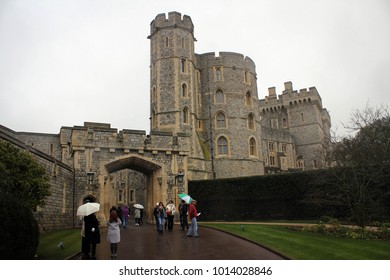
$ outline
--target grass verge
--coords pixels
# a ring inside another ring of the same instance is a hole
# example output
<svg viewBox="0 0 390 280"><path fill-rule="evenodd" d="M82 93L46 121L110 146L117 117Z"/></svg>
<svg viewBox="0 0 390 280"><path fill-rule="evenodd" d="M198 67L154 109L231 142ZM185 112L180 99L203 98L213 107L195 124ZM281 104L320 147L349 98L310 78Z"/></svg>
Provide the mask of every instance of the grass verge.
<svg viewBox="0 0 390 280"><path fill-rule="evenodd" d="M37 255L38 255L37 259L50 260L63 260L75 254L80 251L81 247L81 240L80 229L65 229L63 230L53 231L40 234L40 238ZM61 241L63 245L63 249L59 245Z"/></svg>
<svg viewBox="0 0 390 280"><path fill-rule="evenodd" d="M287 226L250 224L234 224L209 223L201 225L225 231L258 243L295 260L390 260L390 242L379 240L363 240L343 238L308 232L291 229ZM245 225L243 230L241 225Z"/></svg>

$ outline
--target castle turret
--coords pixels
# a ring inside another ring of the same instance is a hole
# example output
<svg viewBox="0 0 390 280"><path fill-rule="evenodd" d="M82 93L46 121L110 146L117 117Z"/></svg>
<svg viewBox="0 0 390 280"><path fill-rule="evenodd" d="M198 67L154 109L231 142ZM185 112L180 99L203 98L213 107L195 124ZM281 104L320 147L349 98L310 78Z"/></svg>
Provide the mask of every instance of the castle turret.
<svg viewBox="0 0 390 280"><path fill-rule="evenodd" d="M179 132L191 132L194 122L192 114L194 110L193 103L195 89L194 88L195 83L193 82L195 73L194 68L194 28L190 17L185 15L182 18L180 13L174 12L170 12L167 19L165 14L159 14L151 23L151 33L149 37L151 44L151 63L150 67L151 71L151 131L158 131L171 132L175 134Z"/></svg>

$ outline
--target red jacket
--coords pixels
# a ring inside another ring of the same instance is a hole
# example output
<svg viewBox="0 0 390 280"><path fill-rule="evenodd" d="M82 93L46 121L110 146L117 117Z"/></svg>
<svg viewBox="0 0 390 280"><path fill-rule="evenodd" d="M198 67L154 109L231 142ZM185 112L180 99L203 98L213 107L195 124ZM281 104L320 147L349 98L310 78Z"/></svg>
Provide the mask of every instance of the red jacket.
<svg viewBox="0 0 390 280"><path fill-rule="evenodd" d="M189 218L191 219L198 216L198 215L195 205L191 203L189 206Z"/></svg>

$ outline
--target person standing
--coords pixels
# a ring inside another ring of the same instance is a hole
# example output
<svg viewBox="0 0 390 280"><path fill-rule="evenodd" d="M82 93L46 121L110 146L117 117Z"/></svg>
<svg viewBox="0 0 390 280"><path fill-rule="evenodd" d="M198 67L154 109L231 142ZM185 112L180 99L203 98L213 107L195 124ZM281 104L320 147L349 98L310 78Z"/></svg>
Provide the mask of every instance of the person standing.
<svg viewBox="0 0 390 280"><path fill-rule="evenodd" d="M123 227L125 230L128 225L129 213L129 209L127 205L128 204L125 204L122 209L122 215L123 223Z"/></svg>
<svg viewBox="0 0 390 280"><path fill-rule="evenodd" d="M170 200L166 207L166 212L168 223L168 231L172 231L173 229L173 223L174 217L176 210L176 209L175 205L174 205L172 200Z"/></svg>
<svg viewBox="0 0 390 280"><path fill-rule="evenodd" d="M188 213L188 204L183 200L182 199L179 205L180 223L180 230L184 230L184 229L188 230L188 217L187 219Z"/></svg>
<svg viewBox="0 0 390 280"><path fill-rule="evenodd" d="M120 229L121 221L118 217L118 215L117 211L113 210L114 211L111 211L109 220L107 221L108 231L107 236L107 240L110 244L111 258L116 258L117 256L118 243L120 242Z"/></svg>
<svg viewBox="0 0 390 280"><path fill-rule="evenodd" d="M194 236L195 238L199 237L198 233L197 218L197 217L201 214L197 212L196 206L197 202L196 200L192 200L191 204L189 206L189 217L191 221L191 224L187 233L187 236L190 237Z"/></svg>

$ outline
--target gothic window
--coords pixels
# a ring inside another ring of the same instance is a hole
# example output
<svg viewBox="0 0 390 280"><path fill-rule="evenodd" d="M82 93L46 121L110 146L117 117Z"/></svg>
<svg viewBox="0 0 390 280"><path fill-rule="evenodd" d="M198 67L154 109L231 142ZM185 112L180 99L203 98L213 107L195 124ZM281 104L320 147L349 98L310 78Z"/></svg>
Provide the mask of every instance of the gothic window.
<svg viewBox="0 0 390 280"><path fill-rule="evenodd" d="M282 144L281 148L282 152L286 153L287 151L287 145L286 144Z"/></svg>
<svg viewBox="0 0 390 280"><path fill-rule="evenodd" d="M252 137L249 142L249 152L250 156L257 156L256 149L256 142L255 138Z"/></svg>
<svg viewBox="0 0 390 280"><path fill-rule="evenodd" d="M222 68L218 67L216 69L216 79L217 81L221 81L221 69Z"/></svg>
<svg viewBox="0 0 390 280"><path fill-rule="evenodd" d="M188 98L188 94L187 85L184 83L183 83L181 89L181 93L182 97L186 98L187 96Z"/></svg>
<svg viewBox="0 0 390 280"><path fill-rule="evenodd" d="M165 37L165 47L169 47L169 38L167 37Z"/></svg>
<svg viewBox="0 0 390 280"><path fill-rule="evenodd" d="M250 92L247 92L246 95L245 101L245 105L248 106L252 107L252 97Z"/></svg>
<svg viewBox="0 0 390 280"><path fill-rule="evenodd" d="M268 147L269 145L269 151L274 151L274 142L269 142Z"/></svg>
<svg viewBox="0 0 390 280"><path fill-rule="evenodd" d="M222 90L218 89L216 93L215 103L222 104L225 102L225 98L224 94Z"/></svg>
<svg viewBox="0 0 390 280"><path fill-rule="evenodd" d="M254 123L254 119L253 114L249 114L248 119L248 127L250 130L254 130L255 128Z"/></svg>
<svg viewBox="0 0 390 280"><path fill-rule="evenodd" d="M217 128L226 128L226 119L224 113L220 112L217 115Z"/></svg>
<svg viewBox="0 0 390 280"><path fill-rule="evenodd" d="M189 111L187 107L183 109L182 114L182 119L184 124L189 124Z"/></svg>
<svg viewBox="0 0 390 280"><path fill-rule="evenodd" d="M224 136L220 136L222 137L219 137L217 142L218 148L218 155L228 155L228 144L227 140Z"/></svg>

